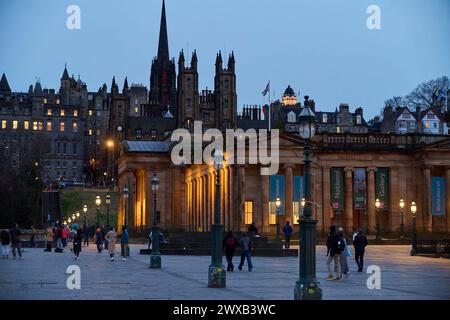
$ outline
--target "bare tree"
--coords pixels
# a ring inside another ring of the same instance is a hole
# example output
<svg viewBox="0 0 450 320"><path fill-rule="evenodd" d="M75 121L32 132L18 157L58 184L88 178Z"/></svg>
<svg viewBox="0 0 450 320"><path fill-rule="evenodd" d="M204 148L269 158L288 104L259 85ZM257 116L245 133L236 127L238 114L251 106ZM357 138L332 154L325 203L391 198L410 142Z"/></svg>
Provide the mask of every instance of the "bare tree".
<svg viewBox="0 0 450 320"><path fill-rule="evenodd" d="M437 107L442 106L445 102L442 98L442 93L449 91L449 81L448 77L444 76L421 84L413 91L404 98L409 109L413 111L418 107L423 110L432 107Z"/></svg>
<svg viewBox="0 0 450 320"><path fill-rule="evenodd" d="M400 96L395 96L385 101L385 106L392 106L393 108L402 107L406 106L406 102L404 98Z"/></svg>

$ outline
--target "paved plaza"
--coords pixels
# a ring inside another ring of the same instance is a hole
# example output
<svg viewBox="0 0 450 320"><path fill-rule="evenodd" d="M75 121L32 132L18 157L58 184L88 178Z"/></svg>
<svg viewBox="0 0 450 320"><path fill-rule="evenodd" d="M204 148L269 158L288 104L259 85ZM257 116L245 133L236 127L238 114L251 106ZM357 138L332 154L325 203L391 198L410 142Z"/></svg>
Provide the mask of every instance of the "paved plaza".
<svg viewBox="0 0 450 320"><path fill-rule="evenodd" d="M124 262L117 254L115 262L110 262L107 252L97 253L93 245L88 248L84 247L79 260L75 261L72 253L68 250L61 254L44 252L43 249L25 249L23 259L0 260L0 299L60 299L64 300L83 299L170 299L203 300L207 299L258 300L272 299L281 300L292 300L295 282L298 276L298 257L253 257L254 270L250 273L245 266L242 272L227 273L227 289L215 289L207 287L207 273L210 257L206 256L162 256L163 268L160 270L148 269L149 256L138 255L139 249L146 247L139 245L132 245L130 258ZM366 253L365 266L376 265L381 268L381 289L368 289L366 284L369 274L356 272L356 266L352 256L348 258L351 271L349 278L342 282L327 281L325 247L317 246L317 275L323 290L323 299L450 299L450 260L442 258L420 257L409 257L410 246L369 246ZM66 286L68 275L65 270L71 265L78 265L81 270L81 290L69 290Z"/></svg>

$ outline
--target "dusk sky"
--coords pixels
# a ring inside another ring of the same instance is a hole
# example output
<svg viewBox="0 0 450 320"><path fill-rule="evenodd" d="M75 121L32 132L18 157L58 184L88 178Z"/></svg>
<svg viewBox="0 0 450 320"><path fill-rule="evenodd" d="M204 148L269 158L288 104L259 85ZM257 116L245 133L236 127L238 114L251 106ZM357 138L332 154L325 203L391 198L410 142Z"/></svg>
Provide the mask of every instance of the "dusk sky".
<svg viewBox="0 0 450 320"><path fill-rule="evenodd" d="M450 76L450 1L442 0L267 0L166 0L170 55L178 61L179 50L184 49L186 60L190 62L191 51L196 48L199 61L200 89L213 88L215 55L220 49L225 56L234 51L236 59L238 110L245 104L264 104L268 99L260 94L270 79L272 99L279 98L289 84L302 96L308 95L316 101L316 109L323 111L332 111L342 102L348 103L352 111L359 106L364 107L366 120L379 113L386 99L396 95L406 95L420 83L445 75ZM144 83L148 88L151 62L157 51L162 0L132 0L128 1L110 0L42 0L38 1L18 0L0 0L0 74L5 72L13 91L26 91L38 76L43 87L58 89L65 62L70 73L86 82L90 91L96 91L105 82L109 88L114 74L121 88L126 75L130 83ZM66 28L67 7L74 4L81 8L81 30L70 30ZM366 25L368 5L377 4L381 10L381 30L369 30Z"/></svg>

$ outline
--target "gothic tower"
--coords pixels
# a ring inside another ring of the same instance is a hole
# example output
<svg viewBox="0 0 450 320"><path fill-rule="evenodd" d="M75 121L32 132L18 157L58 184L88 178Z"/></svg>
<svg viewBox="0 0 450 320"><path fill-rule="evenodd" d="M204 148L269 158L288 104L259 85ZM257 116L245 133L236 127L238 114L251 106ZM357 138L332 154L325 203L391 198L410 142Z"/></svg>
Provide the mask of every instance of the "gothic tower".
<svg viewBox="0 0 450 320"><path fill-rule="evenodd" d="M225 70L222 65L223 62L220 50L216 58L216 72L214 86L215 91L216 123L216 128L223 130L230 128L234 128L236 123L237 101L236 85L235 62L234 53L232 52L229 56L227 68Z"/></svg>
<svg viewBox="0 0 450 320"><path fill-rule="evenodd" d="M196 51L193 51L190 68L185 66L184 52L181 50L178 63L179 64L178 85L178 104L179 108L178 121L178 127L189 128L193 126L193 121L200 119L199 110L199 96L198 85L199 87L198 78L197 65L198 61Z"/></svg>

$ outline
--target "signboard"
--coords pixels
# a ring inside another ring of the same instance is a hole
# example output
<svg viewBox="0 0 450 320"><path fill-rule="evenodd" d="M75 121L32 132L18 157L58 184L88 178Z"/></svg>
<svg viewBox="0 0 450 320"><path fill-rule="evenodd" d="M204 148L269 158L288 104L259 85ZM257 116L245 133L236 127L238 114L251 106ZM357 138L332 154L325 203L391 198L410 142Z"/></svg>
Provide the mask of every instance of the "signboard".
<svg viewBox="0 0 450 320"><path fill-rule="evenodd" d="M383 209L389 209L389 202L390 204L389 197L389 169L387 168L377 168L376 177L376 196L380 201L380 207Z"/></svg>
<svg viewBox="0 0 450 320"><path fill-rule="evenodd" d="M357 209L365 209L366 207L366 169L364 168L355 168L354 171L354 208Z"/></svg>
<svg viewBox="0 0 450 320"><path fill-rule="evenodd" d="M334 212L335 211L343 211L344 209L344 172L343 168L331 168L331 204Z"/></svg>
<svg viewBox="0 0 450 320"><path fill-rule="evenodd" d="M286 202L285 195L285 179L284 175L271 175L269 178L269 202L274 203L275 203L276 197L279 196L281 200L281 205L279 211L279 215L284 215L285 206Z"/></svg>
<svg viewBox="0 0 450 320"><path fill-rule="evenodd" d="M432 177L431 180L432 202L432 215L441 216L445 215L445 178L443 177Z"/></svg>

